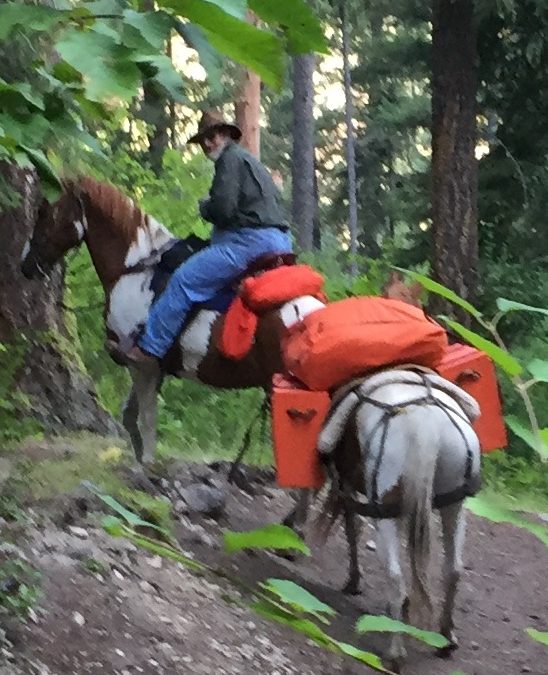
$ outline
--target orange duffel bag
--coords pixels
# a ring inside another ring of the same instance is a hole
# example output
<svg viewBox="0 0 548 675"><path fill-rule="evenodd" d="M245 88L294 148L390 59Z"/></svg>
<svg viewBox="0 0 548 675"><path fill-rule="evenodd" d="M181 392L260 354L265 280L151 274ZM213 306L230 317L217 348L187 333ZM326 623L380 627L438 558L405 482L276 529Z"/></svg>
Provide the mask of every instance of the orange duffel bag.
<svg viewBox="0 0 548 675"><path fill-rule="evenodd" d="M332 390L356 377L378 368L405 363L413 363L433 368L439 363L448 344L445 329L427 317L422 310L402 301L376 297L358 297L335 302L309 315L289 329L282 346L285 368L312 390Z"/></svg>

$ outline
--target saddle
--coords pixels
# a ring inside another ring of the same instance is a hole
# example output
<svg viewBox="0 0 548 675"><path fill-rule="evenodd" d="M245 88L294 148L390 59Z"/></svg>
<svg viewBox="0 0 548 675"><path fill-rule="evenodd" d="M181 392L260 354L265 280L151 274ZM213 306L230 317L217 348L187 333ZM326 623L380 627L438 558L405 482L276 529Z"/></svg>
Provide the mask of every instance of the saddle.
<svg viewBox="0 0 548 675"><path fill-rule="evenodd" d="M225 313L236 296L239 285L245 278L286 265L294 265L296 261L296 255L292 253L274 253L260 256L251 262L247 269L214 297L203 304L197 305L195 309L208 309ZM151 285L155 299L162 293L174 271L194 254L209 245L209 241L201 239L194 234L184 239L176 240L171 248L165 251L156 265Z"/></svg>

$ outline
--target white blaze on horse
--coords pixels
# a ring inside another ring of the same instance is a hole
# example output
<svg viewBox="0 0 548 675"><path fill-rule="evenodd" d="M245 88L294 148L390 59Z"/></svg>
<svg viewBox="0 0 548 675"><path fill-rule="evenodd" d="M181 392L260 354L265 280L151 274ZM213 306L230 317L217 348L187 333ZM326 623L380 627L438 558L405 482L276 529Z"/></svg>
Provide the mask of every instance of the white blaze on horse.
<svg viewBox="0 0 548 675"><path fill-rule="evenodd" d="M369 377L340 396L340 403L323 429L319 443L333 480L330 504L334 513L344 512L351 553L349 589L355 591L359 580L355 513L376 518L380 552L389 573L389 613L396 620L406 616L408 595L402 570L401 541L407 542L412 572L411 600L416 598L429 609L428 572L432 507L440 508L444 548L444 594L440 631L456 646L453 630L454 599L461 570L465 528L462 499L479 488L480 456L479 441L470 424L478 413L476 402L444 379L414 371L395 369ZM176 242L172 234L113 187L86 177L66 184L64 192L54 205L42 202L31 239L23 252L22 269L27 277L42 275L71 249L85 242L105 293L105 317L107 337L125 347L134 341L144 323L155 294L151 288L156 262ZM239 362L225 358L217 346L224 316L218 311L198 308L158 369L131 367L132 388L124 408L123 419L139 461L153 461L156 443L156 396L164 374L193 378L210 385L228 388L269 387L274 373L282 371L281 341L287 327L324 306L318 299L304 295L261 317L251 352ZM405 654L401 636L395 634L391 641L390 656L398 663ZM392 287L386 295L416 303L416 293L401 286L399 296ZM186 241L189 256L202 245L196 238Z"/></svg>

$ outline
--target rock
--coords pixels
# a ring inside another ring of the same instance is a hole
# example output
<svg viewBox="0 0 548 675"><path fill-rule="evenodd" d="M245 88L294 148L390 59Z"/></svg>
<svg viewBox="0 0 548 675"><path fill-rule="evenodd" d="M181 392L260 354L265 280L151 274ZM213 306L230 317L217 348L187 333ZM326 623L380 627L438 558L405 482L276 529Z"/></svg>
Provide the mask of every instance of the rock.
<svg viewBox="0 0 548 675"><path fill-rule="evenodd" d="M155 569L160 569L162 566L162 560L161 556L157 555L152 557L147 560L148 564Z"/></svg>
<svg viewBox="0 0 548 675"><path fill-rule="evenodd" d="M199 483L195 483L181 490L181 496L188 506L189 510L200 513L215 518L220 517L226 502L226 492L218 488Z"/></svg>
<svg viewBox="0 0 548 675"><path fill-rule="evenodd" d="M188 513L188 507L187 503L183 500L181 499L177 499L174 504L174 509L177 514L184 514Z"/></svg>
<svg viewBox="0 0 548 675"><path fill-rule="evenodd" d="M377 546L374 540L368 540L366 543L366 547L367 549L372 551L376 551L377 547Z"/></svg>
<svg viewBox="0 0 548 675"><path fill-rule="evenodd" d="M69 524L68 530L70 533L81 539L86 539L90 536L87 530L81 527L70 525Z"/></svg>
<svg viewBox="0 0 548 675"><path fill-rule="evenodd" d="M524 673L531 673L532 671L530 667L526 665L525 665L521 668L521 672Z"/></svg>
<svg viewBox="0 0 548 675"><path fill-rule="evenodd" d="M477 651L480 649L480 645L476 642L472 641L470 643L470 648L475 651Z"/></svg>
<svg viewBox="0 0 548 675"><path fill-rule="evenodd" d="M74 611L72 616L73 620L77 625L81 627L85 625L85 619L83 615L80 612Z"/></svg>
<svg viewBox="0 0 548 675"><path fill-rule="evenodd" d="M143 592L153 594L156 592L155 589L152 584L142 579L139 583L139 587Z"/></svg>
<svg viewBox="0 0 548 675"><path fill-rule="evenodd" d="M545 522L548 522L548 513L543 513L539 514L540 519Z"/></svg>

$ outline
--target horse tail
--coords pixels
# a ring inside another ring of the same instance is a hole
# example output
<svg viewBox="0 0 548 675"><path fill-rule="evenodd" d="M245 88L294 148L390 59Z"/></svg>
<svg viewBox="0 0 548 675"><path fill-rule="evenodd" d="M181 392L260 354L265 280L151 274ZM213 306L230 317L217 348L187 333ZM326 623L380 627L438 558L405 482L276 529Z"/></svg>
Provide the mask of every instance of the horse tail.
<svg viewBox="0 0 548 675"><path fill-rule="evenodd" d="M417 607L423 607L425 616L432 616L432 603L428 580L428 567L430 559L432 522L432 503L434 478L439 450L439 441L425 432L423 413L419 407L413 414L405 415L410 427L407 431L406 448L401 449L406 453L402 476L403 495L402 500L402 514L405 530L411 570L411 602Z"/></svg>

